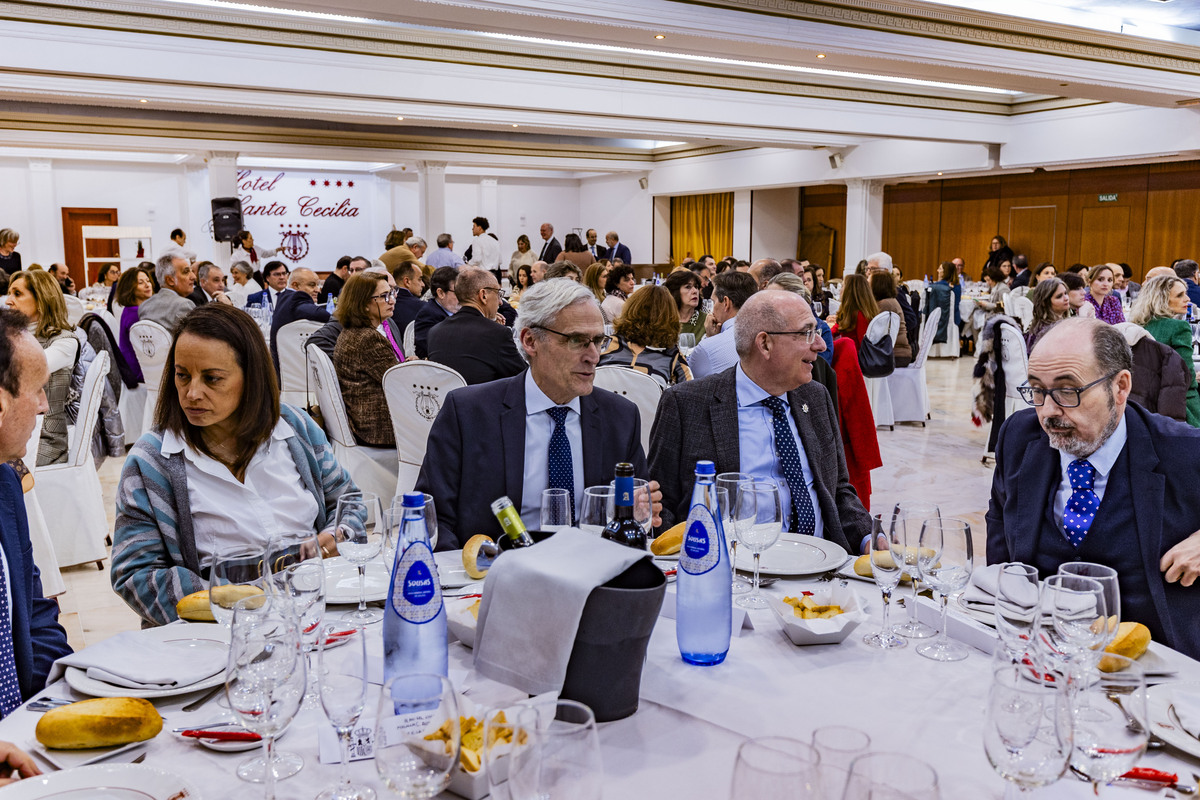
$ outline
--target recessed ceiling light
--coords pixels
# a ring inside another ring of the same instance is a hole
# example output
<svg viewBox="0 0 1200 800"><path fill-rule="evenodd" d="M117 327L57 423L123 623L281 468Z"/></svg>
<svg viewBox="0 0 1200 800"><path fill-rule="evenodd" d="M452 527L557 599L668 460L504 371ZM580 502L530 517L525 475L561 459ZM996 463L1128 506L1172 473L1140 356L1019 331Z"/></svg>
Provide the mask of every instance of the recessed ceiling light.
<svg viewBox="0 0 1200 800"><path fill-rule="evenodd" d="M512 127L516 128L520 126L519 125L514 123L513 125L512 123Z"/></svg>
<svg viewBox="0 0 1200 800"><path fill-rule="evenodd" d="M139 102L144 104L149 102L148 101L147 99L146 99L140 99Z"/></svg>
<svg viewBox="0 0 1200 800"><path fill-rule="evenodd" d="M939 176L941 176L944 174L941 172L937 172L938 177Z"/></svg>
<svg viewBox="0 0 1200 800"><path fill-rule="evenodd" d="M661 34L659 34L654 37L657 40L661 40L665 39L665 35Z"/></svg>
<svg viewBox="0 0 1200 800"><path fill-rule="evenodd" d="M402 116L398 116L395 118L399 121L403 121L404 119L404 117Z"/></svg>
<svg viewBox="0 0 1200 800"><path fill-rule="evenodd" d="M815 56L819 59L824 59L826 58L826 54L822 53L819 53Z"/></svg>

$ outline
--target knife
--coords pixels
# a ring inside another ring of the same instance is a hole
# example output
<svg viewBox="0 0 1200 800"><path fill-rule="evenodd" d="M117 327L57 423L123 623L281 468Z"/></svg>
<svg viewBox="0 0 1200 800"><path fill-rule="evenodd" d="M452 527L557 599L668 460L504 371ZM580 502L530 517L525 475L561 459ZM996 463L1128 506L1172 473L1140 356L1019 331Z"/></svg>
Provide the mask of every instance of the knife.
<svg viewBox="0 0 1200 800"><path fill-rule="evenodd" d="M226 731L204 730L187 730L180 732L180 736L195 738L217 741L247 741L252 742L261 741L262 737L259 734L247 731Z"/></svg>

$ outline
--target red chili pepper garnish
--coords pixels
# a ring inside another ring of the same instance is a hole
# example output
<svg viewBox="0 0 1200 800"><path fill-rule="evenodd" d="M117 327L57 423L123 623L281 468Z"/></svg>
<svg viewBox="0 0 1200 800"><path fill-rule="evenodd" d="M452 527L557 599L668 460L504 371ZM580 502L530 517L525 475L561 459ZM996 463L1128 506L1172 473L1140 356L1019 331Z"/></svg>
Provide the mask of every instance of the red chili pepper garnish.
<svg viewBox="0 0 1200 800"><path fill-rule="evenodd" d="M801 594L805 596L813 596L814 593L811 591L809 591L805 590L807 591L802 591Z"/></svg>
<svg viewBox="0 0 1200 800"><path fill-rule="evenodd" d="M1141 780L1145 780L1165 783L1163 784L1173 785L1178 782L1178 774L1150 768L1142 767L1135 767L1119 777Z"/></svg>
<svg viewBox="0 0 1200 800"><path fill-rule="evenodd" d="M1097 748L1095 752L1102 754L1119 755L1123 755L1140 751L1144 748L1127 748L1123 749L1119 748Z"/></svg>

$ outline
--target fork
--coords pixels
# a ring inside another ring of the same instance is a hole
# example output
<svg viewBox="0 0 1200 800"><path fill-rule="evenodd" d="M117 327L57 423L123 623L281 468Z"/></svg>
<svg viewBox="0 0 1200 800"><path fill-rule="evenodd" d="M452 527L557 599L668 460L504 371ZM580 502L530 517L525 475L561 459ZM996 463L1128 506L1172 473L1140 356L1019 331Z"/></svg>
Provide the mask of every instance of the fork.
<svg viewBox="0 0 1200 800"><path fill-rule="evenodd" d="M1146 730L1145 726L1124 707L1120 700L1120 696L1114 692L1106 692L1105 697L1119 708L1126 721L1128 730L1135 734L1139 734L1143 732L1147 732L1148 736L1147 749L1159 749L1165 746L1165 742L1158 737L1152 732Z"/></svg>

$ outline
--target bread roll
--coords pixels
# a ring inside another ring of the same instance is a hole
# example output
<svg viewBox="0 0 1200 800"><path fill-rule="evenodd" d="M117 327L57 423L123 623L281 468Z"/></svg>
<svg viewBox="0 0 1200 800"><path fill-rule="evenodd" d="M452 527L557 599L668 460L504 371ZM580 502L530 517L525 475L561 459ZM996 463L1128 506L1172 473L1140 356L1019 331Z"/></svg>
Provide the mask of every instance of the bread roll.
<svg viewBox="0 0 1200 800"><path fill-rule="evenodd" d="M97 698L78 702L48 711L39 720L35 733L37 740L47 748L71 750L116 746L152 739L162 730L163 722L155 707L148 700L137 698Z"/></svg>
<svg viewBox="0 0 1200 800"><path fill-rule="evenodd" d="M176 610L178 618L195 621L215 622L214 618L211 612L209 590L203 590L187 595L176 604ZM257 586L231 584L220 587L222 601L230 608L239 600L252 596L263 594L263 590Z"/></svg>
<svg viewBox="0 0 1200 800"><path fill-rule="evenodd" d="M686 520L672 527L653 540L650 546L651 553L659 556L675 554L681 551L684 534L687 524Z"/></svg>
<svg viewBox="0 0 1200 800"><path fill-rule="evenodd" d="M1151 634L1149 630L1144 624L1135 622L1121 622L1118 627L1116 635L1112 643L1106 648L1105 652L1117 654L1135 660L1145 653L1151 640ZM1101 672L1114 672L1122 668L1123 664L1116 659L1102 657L1098 665Z"/></svg>
<svg viewBox="0 0 1200 800"><path fill-rule="evenodd" d="M855 561L853 567L855 573L863 577L873 578L873 571L871 557L868 553L858 557ZM881 564L886 564L892 561L892 556L888 553L882 553L878 556L881 560ZM909 583L910 579L907 572L903 572L900 581L902 583Z"/></svg>
<svg viewBox="0 0 1200 800"><path fill-rule="evenodd" d="M462 555L464 567L469 577L476 580L486 577L487 569L480 570L477 565L477 559L481 545L486 542L493 542L492 538L482 534L477 534L469 539L463 547Z"/></svg>

